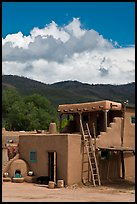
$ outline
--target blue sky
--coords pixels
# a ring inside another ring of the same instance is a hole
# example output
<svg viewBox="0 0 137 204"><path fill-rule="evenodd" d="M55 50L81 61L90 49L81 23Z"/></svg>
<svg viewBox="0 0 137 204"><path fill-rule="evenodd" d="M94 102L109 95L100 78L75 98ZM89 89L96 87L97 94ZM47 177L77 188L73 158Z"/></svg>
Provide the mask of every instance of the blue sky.
<svg viewBox="0 0 137 204"><path fill-rule="evenodd" d="M20 31L25 35L29 35L30 31L35 27L41 28L48 24L53 20L60 26L67 24L71 21L73 17L79 17L81 21L83 27L87 29L93 29L102 34L104 38L111 39L118 42L122 46L130 45L135 43L135 2L2 2L2 35L4 38L8 34L16 33Z"/></svg>
<svg viewBox="0 0 137 204"><path fill-rule="evenodd" d="M49 84L61 81L72 80L76 80L84 83L95 84L123 84L135 81L135 2L4 2L2 5L2 74L9 74L22 76L26 77Z"/></svg>

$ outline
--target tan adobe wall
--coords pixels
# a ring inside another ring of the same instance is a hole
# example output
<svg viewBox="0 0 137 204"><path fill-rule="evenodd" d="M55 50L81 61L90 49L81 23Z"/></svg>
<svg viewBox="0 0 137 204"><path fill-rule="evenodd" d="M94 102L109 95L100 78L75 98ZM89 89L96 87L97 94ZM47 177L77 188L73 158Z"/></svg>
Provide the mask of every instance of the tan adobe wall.
<svg viewBox="0 0 137 204"><path fill-rule="evenodd" d="M38 132L34 131L8 131L4 129L6 128L2 128L2 147L5 147L9 140L13 140L14 143L18 143L19 141L19 135L26 135L27 136L29 134L33 134Z"/></svg>
<svg viewBox="0 0 137 204"><path fill-rule="evenodd" d="M135 116L135 112L134 109L128 108L127 107L125 114L125 123L124 128L125 126L124 131L124 135L123 142L124 146L132 147L135 148L135 124L131 124L131 116Z"/></svg>
<svg viewBox="0 0 137 204"><path fill-rule="evenodd" d="M34 175L39 176L48 176L48 152L51 151L56 151L57 153L57 158L58 166L61 166L63 170L61 175L61 170L59 167L58 172L58 177L61 179L65 179L66 181L67 175L67 169L66 171L67 165L67 156L68 152L67 141L67 136L63 136L55 135L57 136L51 135L28 135L28 137L22 136L19 137L19 147L20 157L29 163L30 169L34 171ZM30 162L30 151L32 150L36 150L37 154L37 161L36 163Z"/></svg>
<svg viewBox="0 0 137 204"><path fill-rule="evenodd" d="M135 179L135 155L134 157L133 153L127 153L129 152L125 153L124 154L125 171L125 179Z"/></svg>
<svg viewBox="0 0 137 204"><path fill-rule="evenodd" d="M24 136L20 136L19 139L19 146L20 158L21 158L28 162L29 165L31 170L34 171L34 175L39 176L48 176L48 152L52 151L56 151L57 153L57 179L63 179L65 184L65 185L69 183L70 184L74 183L78 181L81 173L81 169L79 168L82 162L76 159L80 157L80 148L81 136L79 135L59 134L53 135L51 135L47 134L49 135L28 135L28 137ZM37 152L37 162L35 163L30 162L30 150L36 150ZM78 145L73 145L76 143ZM73 165L73 164L77 164L78 165ZM68 152L69 150L69 154L68 156Z"/></svg>
<svg viewBox="0 0 137 204"><path fill-rule="evenodd" d="M107 127L107 132L101 132L97 139L96 143L97 147L106 147L117 146L121 146L121 132L122 118L119 117L115 117L114 120L114 122L110 123L110 127Z"/></svg>
<svg viewBox="0 0 137 204"><path fill-rule="evenodd" d="M9 160L8 155L8 153L7 148L3 148L2 151L2 164L3 164Z"/></svg>
<svg viewBox="0 0 137 204"><path fill-rule="evenodd" d="M78 183L81 181L82 162L82 157L81 140L81 135L72 135L68 137L68 185Z"/></svg>

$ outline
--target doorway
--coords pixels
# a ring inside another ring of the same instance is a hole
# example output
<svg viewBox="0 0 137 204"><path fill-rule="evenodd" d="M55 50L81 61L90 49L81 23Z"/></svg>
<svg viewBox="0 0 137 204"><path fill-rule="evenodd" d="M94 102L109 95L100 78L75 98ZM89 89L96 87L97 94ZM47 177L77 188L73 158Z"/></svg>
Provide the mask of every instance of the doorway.
<svg viewBox="0 0 137 204"><path fill-rule="evenodd" d="M54 181L56 184L56 171L57 167L56 169L57 164L56 166L57 161L56 163L57 159L57 154L54 150L54 152L48 152L48 160L49 166L48 164L49 169L48 167L48 173L50 181Z"/></svg>

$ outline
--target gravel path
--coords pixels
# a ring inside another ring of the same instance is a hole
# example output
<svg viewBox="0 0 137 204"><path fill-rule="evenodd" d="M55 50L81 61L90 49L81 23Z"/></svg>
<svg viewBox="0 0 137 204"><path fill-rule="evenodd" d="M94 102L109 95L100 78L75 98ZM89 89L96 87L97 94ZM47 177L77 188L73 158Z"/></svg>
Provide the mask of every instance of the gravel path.
<svg viewBox="0 0 137 204"><path fill-rule="evenodd" d="M68 202L66 201L73 202L135 202L135 189L133 184L131 185L124 186L119 186L119 184L108 185L97 187L78 185L74 185L64 188L59 188L49 189L46 185L42 185L27 183L26 182L22 183L3 182L2 187L2 202Z"/></svg>

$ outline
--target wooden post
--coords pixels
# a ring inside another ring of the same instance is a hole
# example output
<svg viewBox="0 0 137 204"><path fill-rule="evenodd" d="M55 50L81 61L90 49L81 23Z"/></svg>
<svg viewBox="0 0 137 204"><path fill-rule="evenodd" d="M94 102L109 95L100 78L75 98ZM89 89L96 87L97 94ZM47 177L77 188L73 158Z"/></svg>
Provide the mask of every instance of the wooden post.
<svg viewBox="0 0 137 204"><path fill-rule="evenodd" d="M122 172L122 179L125 179L125 170L124 159L124 155L122 150L121 153L121 158Z"/></svg>
<svg viewBox="0 0 137 204"><path fill-rule="evenodd" d="M94 141L94 148L96 151L96 137L95 124L93 122L93 129Z"/></svg>
<svg viewBox="0 0 137 204"><path fill-rule="evenodd" d="M107 114L108 110L105 110L104 113L104 128L105 128L104 130L106 133L107 129Z"/></svg>
<svg viewBox="0 0 137 204"><path fill-rule="evenodd" d="M123 142L124 137L124 133L125 123L125 118L126 106L127 105L123 104L123 118L121 127L122 131L120 132L122 132L121 137L121 146L123 146L124 140Z"/></svg>
<svg viewBox="0 0 137 204"><path fill-rule="evenodd" d="M109 171L110 163L110 159L108 159L108 163L107 174L107 181L109 178Z"/></svg>
<svg viewBox="0 0 137 204"><path fill-rule="evenodd" d="M121 127L121 146L123 146L124 141L123 140L124 136L124 132L125 120L125 116L126 106L127 105L123 104L123 115ZM122 150L121 153L121 158L122 172L122 179L125 179L125 169L124 158L124 154Z"/></svg>
<svg viewBox="0 0 137 204"><path fill-rule="evenodd" d="M82 123L82 116L80 112L79 114L79 120L80 128L80 132L82 135L81 139L82 149L82 166L81 179L83 183L85 183L84 178L83 172L84 170L83 164L84 160L84 147L83 134L81 125Z"/></svg>
<svg viewBox="0 0 137 204"><path fill-rule="evenodd" d="M56 165L57 161L56 163L57 158L55 157L57 157L57 153L55 151L54 153L54 182L56 185L56 179L57 181L56 175L56 171L57 167Z"/></svg>

